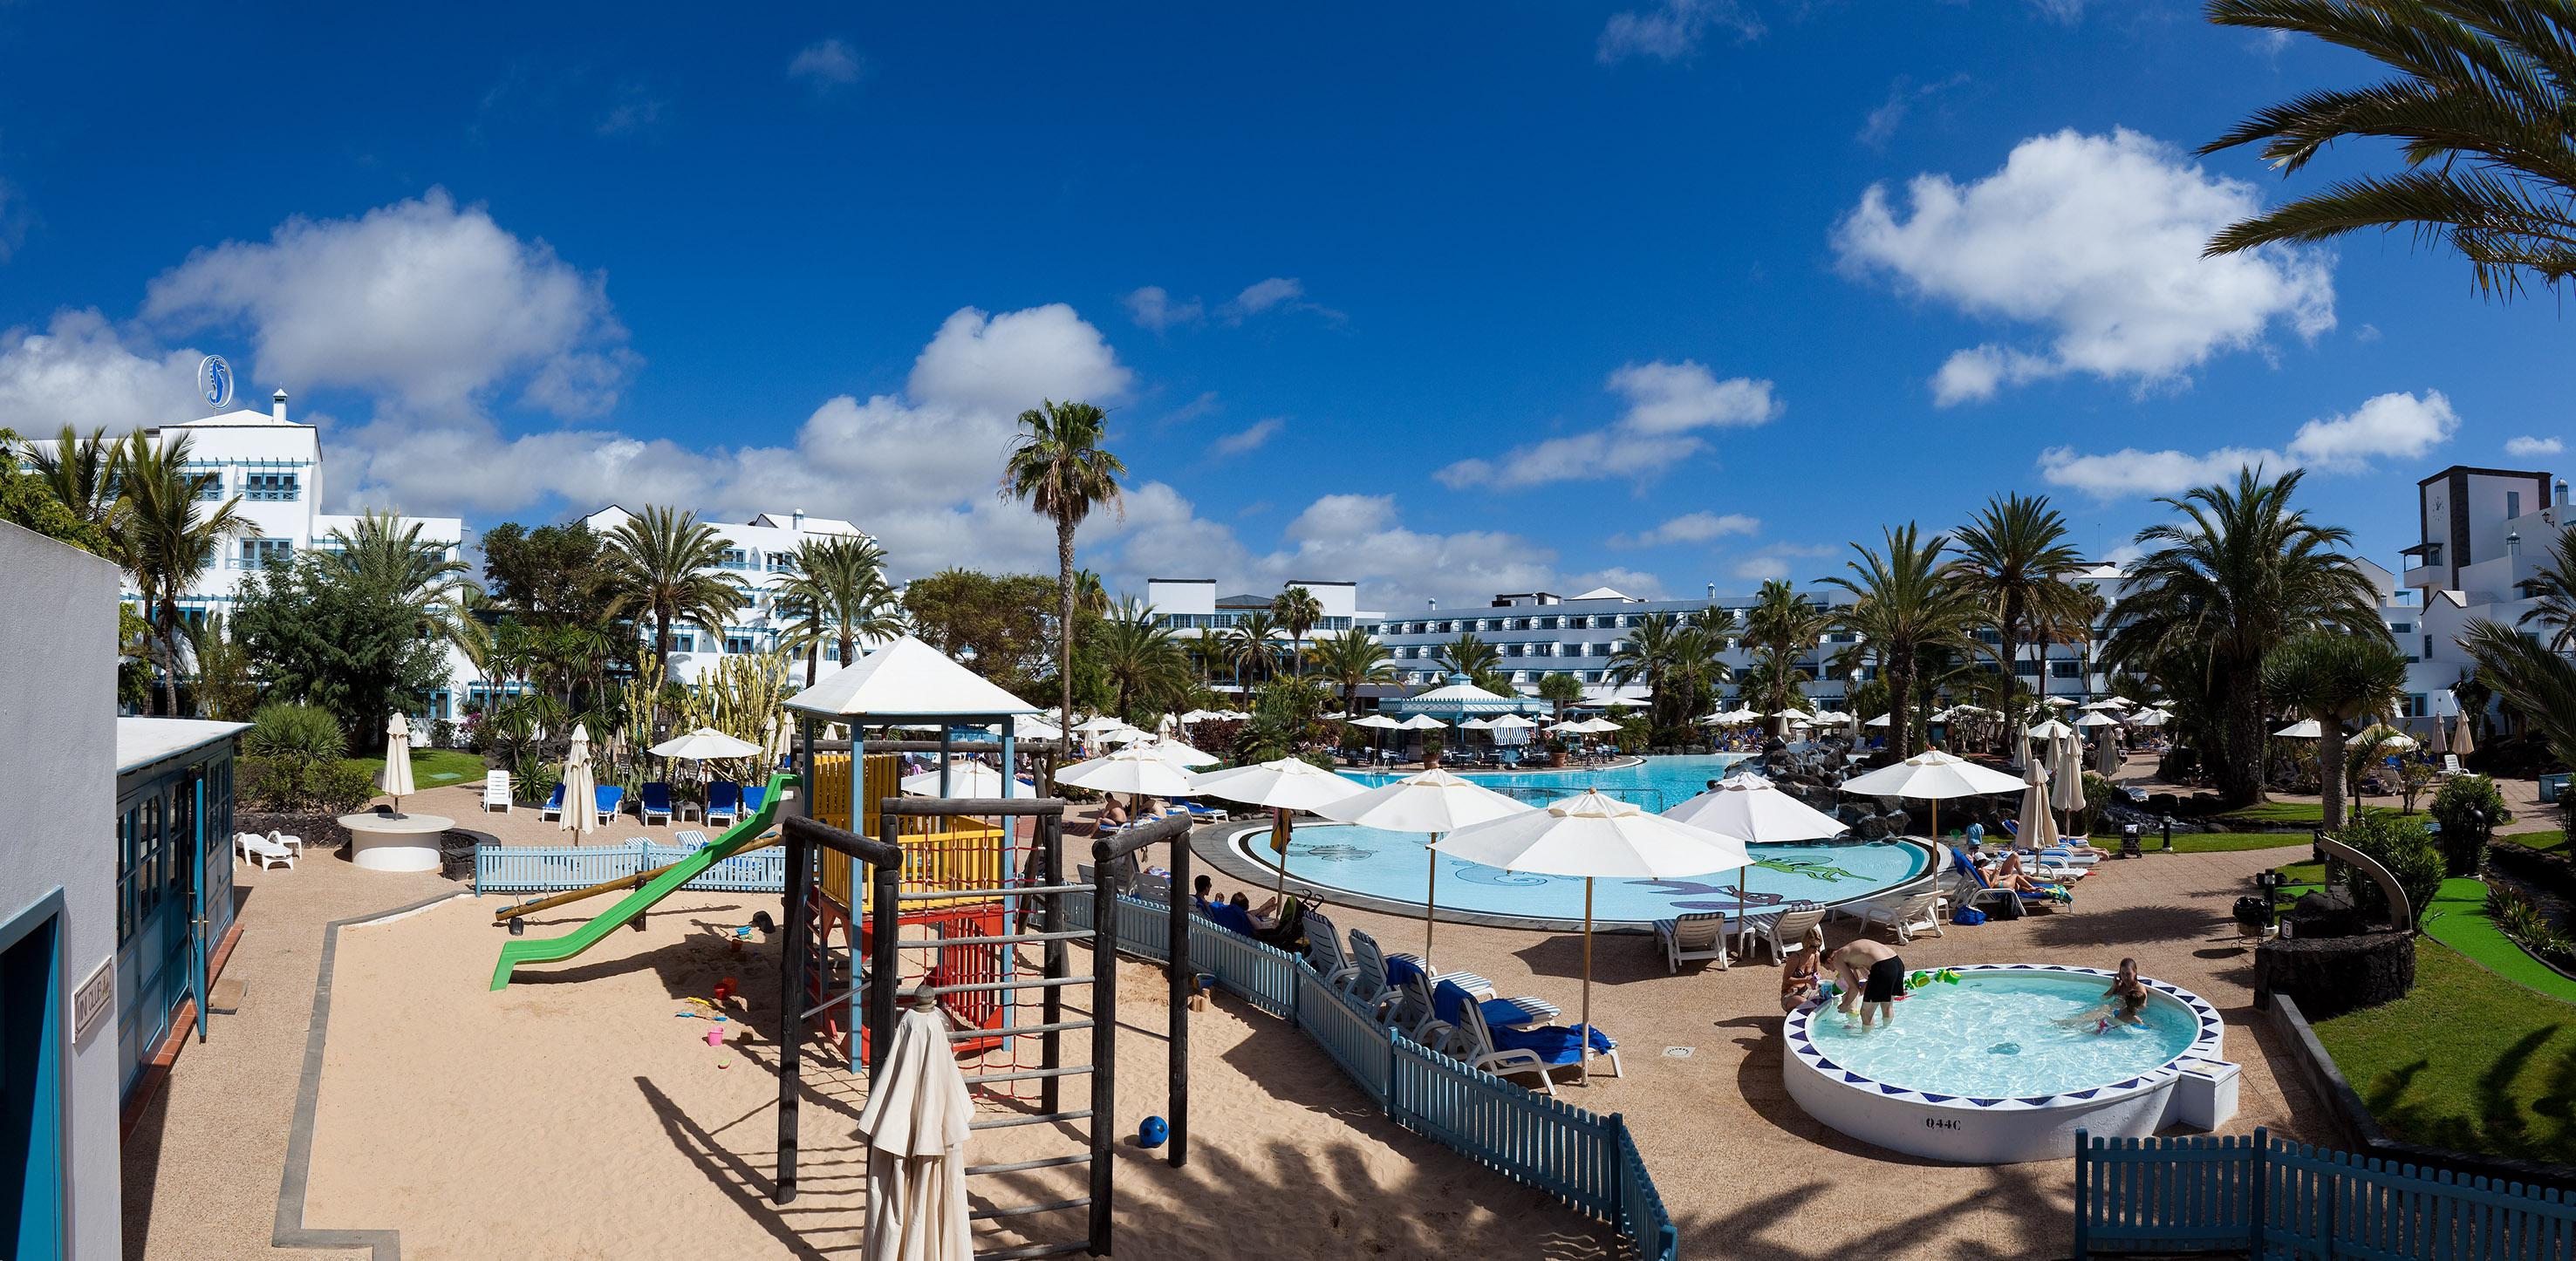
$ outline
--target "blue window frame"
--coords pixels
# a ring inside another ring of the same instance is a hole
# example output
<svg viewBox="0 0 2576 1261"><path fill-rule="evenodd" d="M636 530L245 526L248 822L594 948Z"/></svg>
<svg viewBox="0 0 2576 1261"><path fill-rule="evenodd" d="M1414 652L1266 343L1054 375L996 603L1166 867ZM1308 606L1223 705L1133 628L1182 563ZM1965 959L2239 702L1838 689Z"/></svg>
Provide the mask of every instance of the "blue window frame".
<svg viewBox="0 0 2576 1261"><path fill-rule="evenodd" d="M0 1027L0 1181L0 1254L17 1257L65 1256L65 1068L70 1034L64 1023L62 943L63 890L56 888L0 927L0 1009L12 1014Z"/></svg>
<svg viewBox="0 0 2576 1261"><path fill-rule="evenodd" d="M224 495L224 477L220 466L192 464L185 467L185 474L197 480L199 501L212 502L223 500Z"/></svg>
<svg viewBox="0 0 2576 1261"><path fill-rule="evenodd" d="M243 499L254 502L294 502L300 498L299 475L292 472L247 473L244 478Z"/></svg>
<svg viewBox="0 0 2576 1261"><path fill-rule="evenodd" d="M256 570L285 563L291 559L294 550L292 540L253 538L240 540L239 568Z"/></svg>
<svg viewBox="0 0 2576 1261"><path fill-rule="evenodd" d="M724 637L724 653L738 655L757 652L754 637L748 634L729 634Z"/></svg>
<svg viewBox="0 0 2576 1261"><path fill-rule="evenodd" d="M741 548L727 548L720 553L719 568L730 570L741 570L747 567L747 552Z"/></svg>

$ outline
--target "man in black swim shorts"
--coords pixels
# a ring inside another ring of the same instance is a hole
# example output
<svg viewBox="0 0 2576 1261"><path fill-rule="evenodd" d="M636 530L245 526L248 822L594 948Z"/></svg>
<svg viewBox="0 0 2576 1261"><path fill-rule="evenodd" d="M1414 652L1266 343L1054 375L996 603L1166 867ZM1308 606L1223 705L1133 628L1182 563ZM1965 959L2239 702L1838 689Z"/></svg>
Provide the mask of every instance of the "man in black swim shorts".
<svg viewBox="0 0 2576 1261"><path fill-rule="evenodd" d="M1907 970L1900 956L1888 946L1863 937L1846 944L1830 958L1844 991L1840 1008L1846 1015L1858 1008L1864 1028L1872 1027L1881 1016L1893 1024L1893 1002L1904 993Z"/></svg>

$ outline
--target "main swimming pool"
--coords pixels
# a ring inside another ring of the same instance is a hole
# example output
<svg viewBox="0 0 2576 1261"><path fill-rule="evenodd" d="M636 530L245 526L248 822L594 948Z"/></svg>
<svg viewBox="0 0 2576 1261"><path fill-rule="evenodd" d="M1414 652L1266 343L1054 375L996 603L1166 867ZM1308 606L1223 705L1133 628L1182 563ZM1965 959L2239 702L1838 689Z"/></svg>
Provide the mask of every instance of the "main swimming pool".
<svg viewBox="0 0 2576 1261"><path fill-rule="evenodd" d="M1831 906L1871 898L1920 879L1931 869L1931 855L1923 846L1896 840L1755 845L1753 868L1695 878L1597 881L1593 896L1597 924L1638 926L1694 911L1755 912L1796 900ZM1336 898L1402 914L1419 914L1431 882L1430 836L1311 821L1294 826L1286 865L1288 878ZM1476 914L1548 928L1579 923L1583 915L1583 879L1511 872L1438 855L1437 905L1444 918ZM1644 759L1643 763L1608 771L1527 772L1476 777L1478 782L1535 803L1593 788L1654 810L1679 805L1748 754ZM1257 873L1265 884L1274 870L1266 825L1221 829L1220 863L1238 873ZM1353 776L1373 785L1388 782L1388 775Z"/></svg>

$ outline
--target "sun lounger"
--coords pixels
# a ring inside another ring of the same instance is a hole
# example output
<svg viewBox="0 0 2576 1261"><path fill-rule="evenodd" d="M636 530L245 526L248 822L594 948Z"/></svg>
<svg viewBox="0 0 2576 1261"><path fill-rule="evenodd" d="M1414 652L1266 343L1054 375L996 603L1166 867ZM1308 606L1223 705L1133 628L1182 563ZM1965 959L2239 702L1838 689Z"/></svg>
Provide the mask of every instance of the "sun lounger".
<svg viewBox="0 0 2576 1261"><path fill-rule="evenodd" d="M1392 1007L1398 996L1388 977L1383 952L1370 934L1355 929L1350 932L1350 960L1354 968L1338 988L1374 1017L1383 1021L1387 1010Z"/></svg>
<svg viewBox="0 0 2576 1261"><path fill-rule="evenodd" d="M1127 891L1129 897L1168 904L1173 896L1169 874L1145 873L1137 876L1131 883Z"/></svg>
<svg viewBox="0 0 2576 1261"><path fill-rule="evenodd" d="M596 819L600 827L604 828L611 824L620 812L624 796L624 788L613 785L601 785L594 788L594 803Z"/></svg>
<svg viewBox="0 0 2576 1261"><path fill-rule="evenodd" d="M1451 1034L1457 1057L1479 1070L1505 1076L1536 1074L1550 1097L1555 1094L1552 1072L1557 1068L1581 1065L1584 1059L1581 1031L1573 1027L1558 1025L1496 1030L1489 1021L1481 1003L1459 1000L1446 1006L1460 1017ZM1606 1058L1613 1076L1624 1076L1617 1054L1616 1042L1595 1026L1589 1030L1592 1051Z"/></svg>
<svg viewBox="0 0 2576 1261"><path fill-rule="evenodd" d="M666 825L674 818L670 783L665 782L648 782L641 785L640 793L639 814L640 820L649 825L658 820Z"/></svg>
<svg viewBox="0 0 2576 1261"><path fill-rule="evenodd" d="M1944 936L1939 909L1939 896L1931 891L1897 897L1877 899L1861 904L1856 913L1863 923L1863 931L1876 926L1886 927L1898 943L1909 943L1917 933L1929 932L1933 936Z"/></svg>
<svg viewBox="0 0 2576 1261"><path fill-rule="evenodd" d="M1213 821L1228 821L1230 817L1227 811L1191 800L1177 799L1172 803L1175 808L1188 814L1196 821L1204 822Z"/></svg>
<svg viewBox="0 0 2576 1261"><path fill-rule="evenodd" d="M564 798L564 786L560 783L556 783L548 800L540 808L541 818L559 818L563 810Z"/></svg>
<svg viewBox="0 0 2576 1261"><path fill-rule="evenodd" d="M512 805L510 794L510 779L508 771L494 770L487 772L481 806L488 812L496 808L505 813L510 812Z"/></svg>
<svg viewBox="0 0 2576 1261"><path fill-rule="evenodd" d="M1743 953L1746 944L1758 942L1765 946L1774 962L1783 962L1809 930L1821 924L1826 914L1823 908L1811 902L1791 902L1775 913L1759 917L1748 917L1739 934L1739 953Z"/></svg>
<svg viewBox="0 0 2576 1261"><path fill-rule="evenodd" d="M703 821L711 826L721 823L730 825L738 821L742 814L741 788L732 782L718 780L709 785Z"/></svg>
<svg viewBox="0 0 2576 1261"><path fill-rule="evenodd" d="M764 786L743 786L740 796L743 814L758 814L768 789Z"/></svg>
<svg viewBox="0 0 2576 1261"><path fill-rule="evenodd" d="M1724 943L1726 920L1723 912L1699 912L1656 921L1654 927L1656 941L1666 955L1668 970L1676 974L1684 961L1716 961L1722 971L1728 967L1729 955Z"/></svg>
<svg viewBox="0 0 2576 1261"><path fill-rule="evenodd" d="M280 866L293 870L296 860L294 853L284 845L267 837L253 834L239 834L236 842L244 849L244 859L263 869Z"/></svg>
<svg viewBox="0 0 2576 1261"><path fill-rule="evenodd" d="M272 829L266 836L267 840L285 848L298 857L304 855L305 843L301 837L293 834L285 834Z"/></svg>
<svg viewBox="0 0 2576 1261"><path fill-rule="evenodd" d="M1307 945L1306 959L1328 986L1340 987L1355 968L1342 947L1339 931L1330 919L1321 912L1309 910L1304 917Z"/></svg>
<svg viewBox="0 0 2576 1261"><path fill-rule="evenodd" d="M1953 906L1981 908L2003 898L2016 898L2024 909L2055 909L2063 905L2071 905L2072 898L2060 884L2035 892L2016 892L1996 887L1965 854L1953 850L1954 877L1956 881L1947 897Z"/></svg>

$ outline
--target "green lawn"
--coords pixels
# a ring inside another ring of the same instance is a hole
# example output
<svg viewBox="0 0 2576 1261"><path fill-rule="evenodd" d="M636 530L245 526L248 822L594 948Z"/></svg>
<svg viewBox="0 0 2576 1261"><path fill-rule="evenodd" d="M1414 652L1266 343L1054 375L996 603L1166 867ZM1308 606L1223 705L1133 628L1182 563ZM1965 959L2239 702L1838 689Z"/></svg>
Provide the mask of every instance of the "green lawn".
<svg viewBox="0 0 2576 1261"><path fill-rule="evenodd" d="M2322 806L2317 803L2285 802L2264 802L2238 810L2230 811L2216 817L2214 821L2248 824L2317 826L2322 823Z"/></svg>
<svg viewBox="0 0 2576 1261"><path fill-rule="evenodd" d="M2441 942L2419 940L2417 985L2407 998L2316 1024L2317 1036L2391 1136L2455 1149L2560 1162L2576 1161L2576 1007L2543 998L2463 958Z"/></svg>
<svg viewBox="0 0 2576 1261"><path fill-rule="evenodd" d="M411 764L416 788L423 790L469 783L480 783L487 769L481 756L463 751L439 749L414 749L411 755ZM350 763L363 769L372 782L379 777L384 765L384 758L348 758Z"/></svg>
<svg viewBox="0 0 2576 1261"><path fill-rule="evenodd" d="M2537 850L2576 857L2576 852L2570 852L2565 830L2546 830L2530 832L2496 835L2494 840L2520 845Z"/></svg>
<svg viewBox="0 0 2576 1261"><path fill-rule="evenodd" d="M2183 853L2224 852L2259 849L2298 847L2307 849L2312 843L2311 835L2303 832L2226 832L2186 834L2177 832L2173 839L2175 851ZM2161 833L2142 838L2142 845L2151 850L2161 847Z"/></svg>
<svg viewBox="0 0 2576 1261"><path fill-rule="evenodd" d="M2576 982L2540 963L2495 927L2485 912L2486 885L2472 878L2455 878L2446 880L2423 918L2424 933L2452 947L2470 960L2522 986L2576 1004Z"/></svg>

